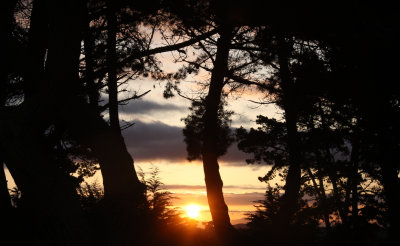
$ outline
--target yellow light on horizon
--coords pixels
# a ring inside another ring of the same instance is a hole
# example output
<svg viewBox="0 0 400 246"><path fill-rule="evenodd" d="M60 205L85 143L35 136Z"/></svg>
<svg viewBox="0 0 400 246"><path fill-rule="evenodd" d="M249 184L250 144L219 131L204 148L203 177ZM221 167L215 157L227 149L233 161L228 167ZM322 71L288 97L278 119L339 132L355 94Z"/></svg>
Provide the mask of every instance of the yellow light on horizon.
<svg viewBox="0 0 400 246"><path fill-rule="evenodd" d="M199 215L200 210L200 206L194 204L190 204L192 205L189 205L185 207L187 214L187 216L193 218L197 218Z"/></svg>

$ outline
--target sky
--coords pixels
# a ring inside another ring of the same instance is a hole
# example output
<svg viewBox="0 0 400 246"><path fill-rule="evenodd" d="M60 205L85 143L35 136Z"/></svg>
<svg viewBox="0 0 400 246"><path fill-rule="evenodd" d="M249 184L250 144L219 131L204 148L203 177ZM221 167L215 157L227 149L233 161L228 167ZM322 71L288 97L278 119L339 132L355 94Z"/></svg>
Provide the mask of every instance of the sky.
<svg viewBox="0 0 400 246"><path fill-rule="evenodd" d="M161 181L165 184L164 188L173 193L176 198L173 202L175 206L182 207L192 204L198 204L202 210L198 220L203 221L211 220L206 197L203 167L200 161L190 162L186 160L186 148L183 138L182 130L185 124L181 119L187 116L189 112L190 101L179 96L164 100L162 94L165 84L148 80L139 79L130 82L126 88L128 92L120 97L121 99L130 95L136 90L139 94L151 90L148 94L137 100L132 101L127 105L121 106L120 111L121 119L135 124L122 132L128 149L135 161L135 167L141 169L146 173L153 167L157 167L160 171ZM267 185L259 181L258 177L265 175L271 166L266 165L249 165L244 161L251 156L238 150L235 143L228 150L227 154L220 158L220 171L224 185L223 189L226 202L230 211L230 216L233 224L245 223L245 214L255 209L253 201L262 199ZM257 115L262 114L277 118L281 117L278 109L271 105L259 105L249 101L250 99L258 101L261 96L258 92L245 92L240 95L228 99L228 109L233 110L234 114L232 118L232 129L242 126L246 128L257 127L255 120ZM196 94L191 88L194 84L185 81L181 83L183 91L187 97L192 97Z"/></svg>

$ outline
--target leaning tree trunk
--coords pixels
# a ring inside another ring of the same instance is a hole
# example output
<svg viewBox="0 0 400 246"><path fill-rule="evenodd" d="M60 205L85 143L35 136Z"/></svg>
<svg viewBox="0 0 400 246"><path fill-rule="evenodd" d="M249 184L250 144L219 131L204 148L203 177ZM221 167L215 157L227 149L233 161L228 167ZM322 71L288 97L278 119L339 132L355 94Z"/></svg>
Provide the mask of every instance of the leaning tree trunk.
<svg viewBox="0 0 400 246"><path fill-rule="evenodd" d="M139 210L140 206L144 200L144 185L139 181L133 164L133 160L127 149L123 138L120 134L116 134L104 120L101 116L94 112L90 106L83 103L77 103L71 107L75 111L69 111L73 117L66 119L71 136L81 144L91 149L93 155L99 162L103 179L104 190L105 198L104 196L103 206L106 223L103 228L109 245L130 245L137 235L137 231L140 229L138 219L141 215ZM75 118L81 118L81 122L76 121Z"/></svg>
<svg viewBox="0 0 400 246"><path fill-rule="evenodd" d="M217 234L222 241L226 242L229 238L233 230L228 212L228 208L224 200L222 186L223 188L223 183L219 171L217 147L218 115L218 108L221 101L221 95L224 83L224 79L227 72L228 61L231 38L232 38L232 28L222 28L217 44L217 52L214 67L212 71L211 79L208 94L205 101L204 126L204 136L202 150L203 166L204 170L208 201L215 229Z"/></svg>
<svg viewBox="0 0 400 246"><path fill-rule="evenodd" d="M294 94L294 82L291 76L289 68L289 60L291 49L292 49L283 36L279 36L278 39L278 60L280 68L279 73L280 73L282 93L283 107L285 115L288 142L287 142L289 158L289 169L286 177L285 192L282 198L279 211L274 222L284 227L288 226L293 218L294 214L298 210L301 173L299 148L297 127L296 122L296 114Z"/></svg>

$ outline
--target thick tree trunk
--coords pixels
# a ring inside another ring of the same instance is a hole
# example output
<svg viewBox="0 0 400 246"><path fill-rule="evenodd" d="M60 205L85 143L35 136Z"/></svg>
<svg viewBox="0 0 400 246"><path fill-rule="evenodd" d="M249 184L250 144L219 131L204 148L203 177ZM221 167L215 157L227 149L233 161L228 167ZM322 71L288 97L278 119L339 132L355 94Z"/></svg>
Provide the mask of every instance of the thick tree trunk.
<svg viewBox="0 0 400 246"><path fill-rule="evenodd" d="M107 245L131 245L136 241L140 241L145 228L141 223L142 214L140 210L144 200L144 185L139 181L133 164L133 160L128 152L123 138L120 134L116 134L104 120L102 117L92 110L90 106L83 103L76 102L76 104L71 103L65 111L69 115L65 120L69 132L73 138L83 145L91 149L93 156L95 156L99 162L103 179L104 191L105 196L102 205L105 217L103 217L105 224L102 226L104 238ZM75 121L76 117L82 121Z"/></svg>
<svg viewBox="0 0 400 246"><path fill-rule="evenodd" d="M215 229L218 235L223 241L227 241L231 235L233 230L228 212L228 208L224 200L222 186L223 188L223 183L219 171L218 156L216 143L217 145L218 113L218 108L221 101L221 95L224 83L224 79L227 72L228 61L230 46L232 35L232 29L227 27L222 29L217 44L217 52L214 67L212 71L211 79L208 94L205 101L204 128L204 136L202 150L203 166L204 170L208 201Z"/></svg>
<svg viewBox="0 0 400 246"><path fill-rule="evenodd" d="M103 179L105 198L102 204L105 214L104 232L109 244L120 245L129 245L139 238L141 228L139 219L142 215L140 209L144 199L144 185L139 181L133 164L133 160L128 152L119 128L117 94L117 85L115 65L116 59L115 49L116 27L115 11L112 7L108 10L108 42L107 60L109 81L110 109L110 124L109 126L93 107L86 103L86 98L79 95L83 88L81 84L73 84L79 81L77 67L53 67L54 71L61 73L65 71L69 75L57 80L57 95L64 95L61 102L58 97L57 105L59 112L60 125L64 124L65 128L78 143L90 149L99 162ZM64 39L69 39L68 44L63 45L69 48L69 53L65 54L66 49L62 50L55 48L54 54L49 51L48 62L63 64L65 59L68 63L72 57L67 55L78 51L74 65L78 64L80 37L79 26L70 29L71 23L79 25L79 23L75 23L77 17L67 16L59 25L65 28L53 44L60 43Z"/></svg>
<svg viewBox="0 0 400 246"><path fill-rule="evenodd" d="M294 82L290 75L289 64L289 58L292 47L287 42L284 37L280 36L278 39L278 58L280 73L282 93L283 107L285 115L288 143L287 142L289 157L289 166L288 173L286 177L285 192L281 200L280 209L276 218L275 223L285 226L289 225L295 213L298 209L298 205L300 186L301 173L300 162L299 144L298 142L297 121L294 96Z"/></svg>
<svg viewBox="0 0 400 246"><path fill-rule="evenodd" d="M54 111L45 105L45 101L53 99L53 95L48 95L49 88L48 77L44 76L45 53L48 46L49 14L51 7L48 1L34 0L30 25L28 49L24 76L24 101L21 105L3 109L0 124L2 140L7 139L6 143L2 142L0 147L4 153L4 159L18 186L22 193L21 206L18 211L22 214L20 224L31 228L25 231L21 228L22 240L30 238L32 244L76 245L87 244L83 238L88 235L79 219L80 213L80 204L71 177L56 164L60 161L54 151L54 147L50 145L44 134L54 116ZM53 78L62 77L66 74L58 73ZM58 234L57 238L51 234ZM64 64L58 64L61 68ZM57 28L53 25L53 30ZM49 105L54 105L53 101Z"/></svg>
<svg viewBox="0 0 400 246"><path fill-rule="evenodd" d="M65 10L66 6L54 3L53 13L58 16L53 18L54 22L54 27L58 27L51 36L46 69L47 69L54 84L55 103L57 112L57 126L64 127L74 139L84 146L88 147L99 162L102 174L105 194L104 206L107 224L107 232L109 240L114 240L116 245L122 245L132 243L131 237L133 236L135 220L139 215L138 209L144 198L144 187L138 179L133 164L133 160L126 148L123 138L120 133L119 126L114 125L114 129L107 124L86 102L85 95L82 95L83 87L78 78L78 65L80 51L81 31L83 20L75 16L80 14L79 3L75 7L70 0L69 3L75 9ZM118 114L118 110L113 112Z"/></svg>
<svg viewBox="0 0 400 246"><path fill-rule="evenodd" d="M61 168L57 164L64 160L59 159L52 146L48 144L48 139L42 135L38 128L27 126L27 122L35 122L36 113L31 107L24 107L15 109L15 114L9 113L10 118L1 122L1 126L6 126L5 130L0 134L8 139L7 144L0 146L5 154L5 161L16 183L22 194L21 201L18 212L22 221L18 221L20 225L26 224L26 230L21 228L21 233L25 236L18 239L24 240L29 238L33 241L44 244L65 245L73 244L78 245L85 244L85 239L88 235L85 226L80 217L80 206L79 201L72 178ZM57 238L49 236L51 234L58 234Z"/></svg>
<svg viewBox="0 0 400 246"><path fill-rule="evenodd" d="M143 198L144 185L138 179L134 166L133 160L127 149L123 138L120 134L116 134L104 120L102 117L92 110L90 106L85 104L83 100L70 103L65 110L69 116L64 119L70 133L79 143L91 149L94 156L98 159L102 173L105 195L107 199L116 203L128 200ZM81 121L75 121L77 117ZM141 202L139 199L137 202Z"/></svg>
<svg viewBox="0 0 400 246"><path fill-rule="evenodd" d="M87 104L83 86L80 82L78 75L78 68L83 25L85 8L80 1L69 1L67 5L51 2L49 7L52 11L51 15L56 15L51 18L49 47L46 65L46 70L51 80L49 81L51 93L57 96L50 99L55 104L51 111L56 115L56 126L65 130L80 144L90 149L99 162L103 178L105 197L103 204L104 214L104 234L108 244L127 245L131 244L138 235L139 223L136 219L140 217L139 208L144 198L144 186L139 181L134 168L132 159L126 148L123 138L120 133L119 126L112 123L111 127L102 119L97 110L93 110L93 106ZM112 112L118 115L118 108ZM109 95L117 95L112 90ZM116 102L116 98L109 100ZM108 74L112 78L113 74Z"/></svg>
<svg viewBox="0 0 400 246"><path fill-rule="evenodd" d="M122 201L117 199L115 203L122 202L126 199L137 198L142 196L142 194L138 194L139 190L143 190L143 186L139 181L134 168L132 159L126 148L123 138L120 134L119 129L117 134L110 128L97 112L93 111L86 102L85 95L82 95L83 87L78 77L78 70L81 39L81 31L83 28L83 12L84 8L79 1L74 5L70 0L69 4L71 9L61 4L53 3L52 7L54 12L53 23L50 23L50 28L53 27L49 47L46 69L53 85L51 88L56 97L52 98L55 102L53 110L57 116L56 123L60 126L65 128L78 142L91 149L98 160L102 171L105 193L106 197L123 199ZM77 19L77 15L81 17Z"/></svg>

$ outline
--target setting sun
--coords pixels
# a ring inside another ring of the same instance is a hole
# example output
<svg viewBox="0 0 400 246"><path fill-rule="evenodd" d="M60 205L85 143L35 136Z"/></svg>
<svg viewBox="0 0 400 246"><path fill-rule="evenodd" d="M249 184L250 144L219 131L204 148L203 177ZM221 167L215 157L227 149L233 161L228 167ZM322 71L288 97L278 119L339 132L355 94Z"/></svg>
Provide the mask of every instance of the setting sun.
<svg viewBox="0 0 400 246"><path fill-rule="evenodd" d="M192 204L192 205L185 206L187 207L185 208L187 213L187 216L193 218L197 218L199 215L200 207L197 205Z"/></svg>

